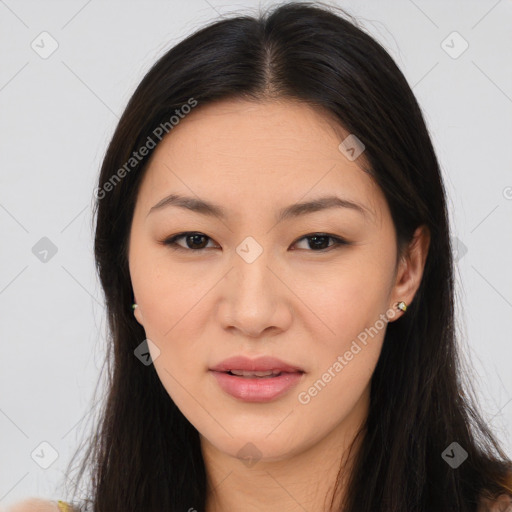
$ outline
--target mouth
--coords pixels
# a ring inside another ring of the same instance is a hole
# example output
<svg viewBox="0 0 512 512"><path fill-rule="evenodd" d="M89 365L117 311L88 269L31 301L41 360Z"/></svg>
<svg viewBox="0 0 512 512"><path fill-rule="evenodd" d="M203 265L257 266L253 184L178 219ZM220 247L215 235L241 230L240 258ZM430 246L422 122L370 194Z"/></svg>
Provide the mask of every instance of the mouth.
<svg viewBox="0 0 512 512"><path fill-rule="evenodd" d="M254 359L243 355L238 355L227 359L210 368L209 371L222 391L238 400L248 402L268 402L276 399L286 394L301 381L303 376L306 372L302 368L269 355L264 355Z"/></svg>
<svg viewBox="0 0 512 512"><path fill-rule="evenodd" d="M237 355L229 358L209 368L211 371L226 372L230 372L231 374L240 376L259 377L267 378L271 376L275 376L281 373L295 373L300 372L304 373L303 369L293 364L285 362L275 357L269 356L263 356L253 359L243 355Z"/></svg>
<svg viewBox="0 0 512 512"><path fill-rule="evenodd" d="M231 370L223 371L210 370L221 390L232 397L240 401L247 402L269 402L287 394L293 387L297 386L305 372L301 370L293 371L270 370L264 371Z"/></svg>
<svg viewBox="0 0 512 512"><path fill-rule="evenodd" d="M305 373L300 370L296 372L276 370L260 371L235 370L234 370L230 370L222 373L227 373L227 374L244 378L272 378L277 377L285 373Z"/></svg>

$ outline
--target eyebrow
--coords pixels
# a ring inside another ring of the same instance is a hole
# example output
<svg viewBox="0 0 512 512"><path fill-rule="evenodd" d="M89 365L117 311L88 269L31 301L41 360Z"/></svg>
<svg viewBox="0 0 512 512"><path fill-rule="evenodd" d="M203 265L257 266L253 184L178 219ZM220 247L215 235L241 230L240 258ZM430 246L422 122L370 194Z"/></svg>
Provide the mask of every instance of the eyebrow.
<svg viewBox="0 0 512 512"><path fill-rule="evenodd" d="M277 213L276 220L276 224L290 218L294 218L311 213L333 208L347 208L358 212L364 216L370 212L367 208L355 202L332 195L328 195L306 202L296 203L282 209ZM221 206L198 198L183 196L176 194L170 194L162 199L151 208L146 216L148 216L153 212L172 206L193 211L200 214L207 216L215 217L221 220L226 220L227 214Z"/></svg>

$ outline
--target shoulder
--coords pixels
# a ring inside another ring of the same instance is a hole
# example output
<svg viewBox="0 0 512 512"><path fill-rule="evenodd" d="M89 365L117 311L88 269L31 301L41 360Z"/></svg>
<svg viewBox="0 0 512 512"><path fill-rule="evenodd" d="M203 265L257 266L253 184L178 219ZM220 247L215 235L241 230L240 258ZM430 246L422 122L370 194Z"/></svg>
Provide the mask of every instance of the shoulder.
<svg viewBox="0 0 512 512"><path fill-rule="evenodd" d="M483 497L480 500L477 512L512 512L512 497L506 494L502 494L493 500Z"/></svg>
<svg viewBox="0 0 512 512"><path fill-rule="evenodd" d="M29 498L17 503L8 506L6 512L59 512L59 508L57 504L57 501L53 501L36 498Z"/></svg>

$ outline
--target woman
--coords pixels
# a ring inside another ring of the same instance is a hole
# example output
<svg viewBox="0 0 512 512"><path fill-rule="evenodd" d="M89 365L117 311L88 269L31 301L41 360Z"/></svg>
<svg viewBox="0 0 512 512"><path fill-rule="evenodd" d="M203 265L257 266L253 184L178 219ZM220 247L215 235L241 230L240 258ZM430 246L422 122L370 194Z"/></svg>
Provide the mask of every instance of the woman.
<svg viewBox="0 0 512 512"><path fill-rule="evenodd" d="M80 472L91 469L89 511L226 511L271 510L424 512L504 510L512 503L512 466L463 388L454 329L454 281L446 198L440 170L420 108L402 73L385 50L340 9L293 3L274 8L267 16L224 19L193 34L166 53L145 76L127 106L105 156L97 187L95 257L106 300L111 339L109 392L98 433L91 440Z"/></svg>

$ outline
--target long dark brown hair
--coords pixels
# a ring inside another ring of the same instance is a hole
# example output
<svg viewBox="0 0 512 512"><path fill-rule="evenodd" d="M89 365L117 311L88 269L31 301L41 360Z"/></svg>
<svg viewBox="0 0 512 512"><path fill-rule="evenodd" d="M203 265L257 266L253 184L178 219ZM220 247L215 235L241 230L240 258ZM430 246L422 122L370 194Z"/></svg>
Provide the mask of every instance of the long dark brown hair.
<svg viewBox="0 0 512 512"><path fill-rule="evenodd" d="M105 295L108 328L107 375L99 412L94 414L95 429L88 439L74 488L76 498L81 481L88 475L85 493L94 512L204 512L208 487L198 432L174 404L159 379L153 365L143 365L133 353L146 336L132 313L133 294L127 259L128 238L138 190L152 150L134 163L132 152L159 140L157 127L168 126L172 114L195 101L196 109L221 99L236 98L258 101L287 98L319 108L364 143L368 169L387 199L397 235L399 253L405 249L417 227L425 223L432 236L421 284L404 317L388 324L381 354L371 382L371 403L342 510L353 512L387 511L392 512L475 511L481 495L512 494L512 465L478 411L467 368L463 368L454 326L454 268L445 191L439 166L420 107L404 76L386 50L360 27L358 21L341 9L321 3L283 3L257 16L242 15L212 22L167 51L149 70L132 96L118 124L103 161L95 196L95 254L97 269ZM455 441L468 453L467 459L455 469L441 455Z"/></svg>

